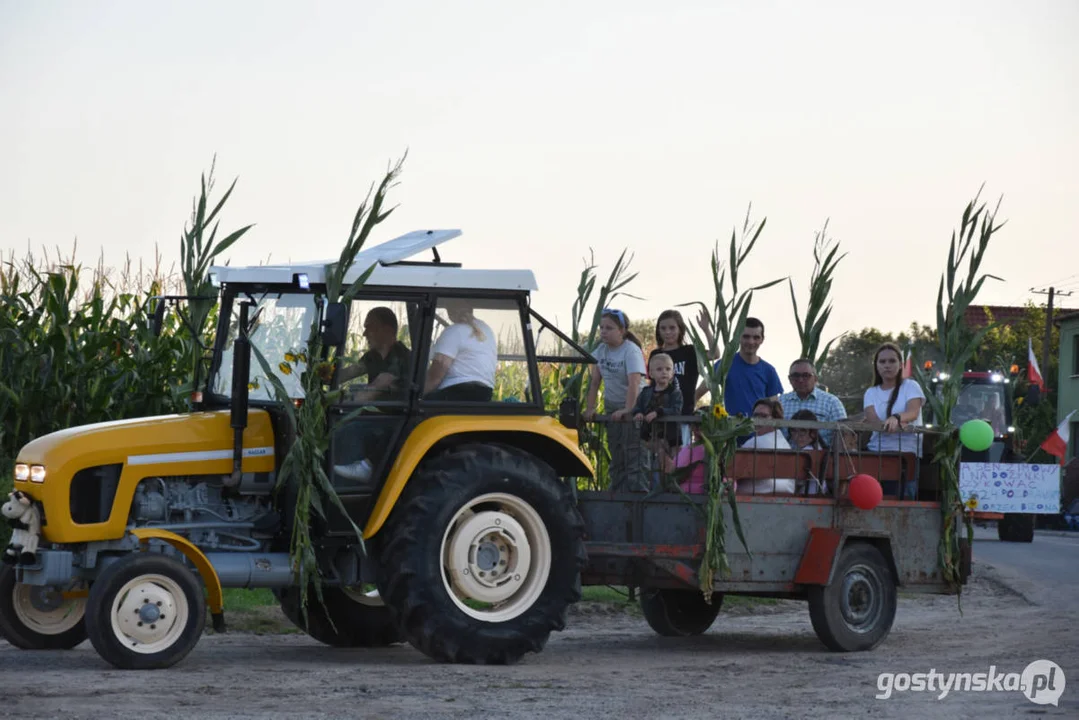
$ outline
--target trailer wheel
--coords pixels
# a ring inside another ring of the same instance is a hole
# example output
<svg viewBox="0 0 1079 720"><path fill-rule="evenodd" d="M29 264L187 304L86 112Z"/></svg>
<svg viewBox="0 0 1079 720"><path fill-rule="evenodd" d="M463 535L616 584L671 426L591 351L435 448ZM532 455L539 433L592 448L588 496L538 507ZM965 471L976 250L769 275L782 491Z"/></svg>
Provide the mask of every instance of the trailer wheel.
<svg viewBox="0 0 1079 720"><path fill-rule="evenodd" d="M0 570L0 635L15 647L27 650L64 650L74 648L87 638L84 621L86 604L86 597L64 599L60 591L55 588L17 583L15 566L4 564Z"/></svg>
<svg viewBox="0 0 1079 720"><path fill-rule="evenodd" d="M323 602L320 603L314 589L309 589L306 625L301 610L301 593L299 587L288 587L277 593L283 613L294 625L315 639L330 646L346 648L387 646L404 640L396 628L391 615L376 590L347 589L328 587L322 588Z"/></svg>
<svg viewBox="0 0 1079 720"><path fill-rule="evenodd" d="M114 666L123 669L150 669L170 667L184 658L196 645L204 628L206 612L205 599L199 578L179 561L156 553L133 553L118 560L105 569L91 587L87 605L86 624L89 637L99 655Z"/></svg>
<svg viewBox="0 0 1079 720"><path fill-rule="evenodd" d="M399 500L385 532L379 587L399 627L411 645L438 661L505 665L544 647L551 631L564 629L567 607L581 597L580 572L586 561L582 519L567 486L561 483L551 467L533 456L513 448L491 445L462 446L426 461L409 482L405 497Z"/></svg>
<svg viewBox="0 0 1079 720"><path fill-rule="evenodd" d="M1033 542L1035 522L1035 516L1031 514L1016 514L1008 513L997 523L998 537L1001 542L1019 542L1028 543Z"/></svg>
<svg viewBox="0 0 1079 720"><path fill-rule="evenodd" d="M831 582L826 586L809 587L808 600L811 622L819 638L829 649L840 652L863 651L874 648L887 637L894 621L897 603L897 590L887 562L879 550L871 545L860 543L852 543L845 546L841 552Z"/></svg>
<svg viewBox="0 0 1079 720"><path fill-rule="evenodd" d="M659 635L671 637L682 637L702 634L710 628L718 614L722 604L723 594L713 593L711 604L706 603L700 590L647 588L642 590L640 597L640 607L649 626Z"/></svg>

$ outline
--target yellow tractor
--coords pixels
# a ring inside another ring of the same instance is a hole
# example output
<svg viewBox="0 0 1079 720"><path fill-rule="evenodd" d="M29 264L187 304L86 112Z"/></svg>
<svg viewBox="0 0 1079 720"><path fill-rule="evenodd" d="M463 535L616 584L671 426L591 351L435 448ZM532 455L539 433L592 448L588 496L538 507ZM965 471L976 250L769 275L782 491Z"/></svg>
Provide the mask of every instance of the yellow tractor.
<svg viewBox="0 0 1079 720"><path fill-rule="evenodd" d="M467 269L441 260L437 247L461 232L424 229L362 251L345 282L374 267L360 294L346 305L325 299L324 264L213 268L221 309L207 377L190 413L74 427L36 439L19 451L14 488L30 497L41 516L40 546L0 569L0 631L15 646L27 649L74 647L87 637L105 660L122 669L167 668L187 656L202 634L208 608L215 630L224 630L222 588L272 588L288 618L318 640L336 646L369 647L407 641L435 660L505 664L543 647L551 631L563 629L568 605L579 599L586 547L572 479L593 475L590 463L578 448L576 408L571 402L557 418L545 409L539 363L595 361L529 306L536 283L530 271ZM258 348L297 407L304 402L301 378L309 370L303 348L314 322L341 359L327 383L344 392L326 417L332 436L323 466L347 513L317 495L327 520L311 520L324 603L311 594L305 622L297 573L288 551L298 498L290 483L278 488L277 475L294 439L286 410L249 348ZM565 351L545 354L536 345L544 331ZM362 545L351 523L363 529ZM430 250L432 261L415 259Z"/></svg>

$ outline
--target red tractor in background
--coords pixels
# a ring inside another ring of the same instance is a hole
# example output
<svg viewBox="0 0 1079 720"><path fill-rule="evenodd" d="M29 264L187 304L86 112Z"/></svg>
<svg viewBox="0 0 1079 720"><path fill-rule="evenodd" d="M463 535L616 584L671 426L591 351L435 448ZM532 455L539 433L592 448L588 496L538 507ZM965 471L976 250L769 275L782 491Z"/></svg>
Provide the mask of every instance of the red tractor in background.
<svg viewBox="0 0 1079 720"><path fill-rule="evenodd" d="M961 462L1002 463L1022 463L1024 458L1016 454L1012 391L1013 381L1019 370L1018 365L1013 365L1009 376L999 372L982 371L978 372L970 371L964 373L962 388L958 401L952 412L951 421L957 427L972 419L982 419L990 424L994 431L994 442L987 451L975 452L966 448L962 449ZM975 522L997 521L998 538L1004 542L1032 542L1034 534L1035 514L984 512L974 511L973 516ZM930 382L936 388L941 380L948 379L944 373L935 373ZM930 428L934 422L931 410L927 408L926 423Z"/></svg>

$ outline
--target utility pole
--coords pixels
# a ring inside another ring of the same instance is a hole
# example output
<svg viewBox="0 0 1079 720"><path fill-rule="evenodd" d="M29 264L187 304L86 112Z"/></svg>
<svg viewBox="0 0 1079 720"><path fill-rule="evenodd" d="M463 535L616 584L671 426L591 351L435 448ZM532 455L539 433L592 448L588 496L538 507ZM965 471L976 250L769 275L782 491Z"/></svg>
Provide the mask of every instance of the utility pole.
<svg viewBox="0 0 1079 720"><path fill-rule="evenodd" d="M1048 373L1053 322L1054 298L1055 295L1066 296L1070 296L1073 292L1057 292L1054 287L1049 287L1048 290L1037 290L1031 287L1030 291L1036 294L1048 294L1045 334L1043 348L1043 357L1041 365L1042 371L1045 375L1046 384L1048 385L1049 381Z"/></svg>

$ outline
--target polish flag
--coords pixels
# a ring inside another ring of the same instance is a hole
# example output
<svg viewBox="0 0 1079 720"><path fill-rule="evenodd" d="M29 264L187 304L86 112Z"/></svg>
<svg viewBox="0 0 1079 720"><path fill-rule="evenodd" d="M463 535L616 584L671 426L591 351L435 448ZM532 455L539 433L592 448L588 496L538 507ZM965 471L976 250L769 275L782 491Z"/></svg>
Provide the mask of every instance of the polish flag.
<svg viewBox="0 0 1079 720"><path fill-rule="evenodd" d="M1040 447L1043 451L1060 458L1060 464L1064 466L1070 437L1069 421L1076 411L1072 411L1046 439Z"/></svg>
<svg viewBox="0 0 1079 720"><path fill-rule="evenodd" d="M1032 346L1032 340L1028 337L1028 380L1031 385L1036 385L1044 393L1046 390L1045 383L1036 359Z"/></svg>

